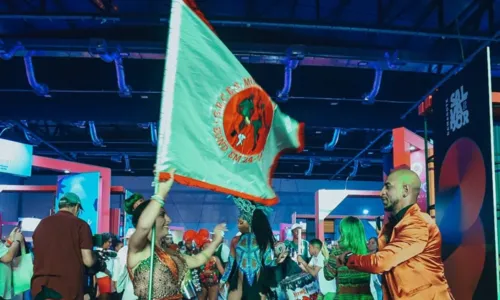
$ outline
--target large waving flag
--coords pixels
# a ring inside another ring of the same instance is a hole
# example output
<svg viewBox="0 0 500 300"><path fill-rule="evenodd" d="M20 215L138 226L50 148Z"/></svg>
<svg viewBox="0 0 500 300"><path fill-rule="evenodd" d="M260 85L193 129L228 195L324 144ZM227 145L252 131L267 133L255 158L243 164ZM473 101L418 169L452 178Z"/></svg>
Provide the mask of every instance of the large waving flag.
<svg viewBox="0 0 500 300"><path fill-rule="evenodd" d="M268 205L276 204L278 200L271 186L271 179L280 154L286 150L303 150L303 125L283 114L265 91L260 87L232 53L217 36L191 0L173 0L171 14L166 65L163 87L158 151L156 168L160 173L160 179L168 178L167 168L176 168L175 180L181 184L208 189L232 195Z"/></svg>

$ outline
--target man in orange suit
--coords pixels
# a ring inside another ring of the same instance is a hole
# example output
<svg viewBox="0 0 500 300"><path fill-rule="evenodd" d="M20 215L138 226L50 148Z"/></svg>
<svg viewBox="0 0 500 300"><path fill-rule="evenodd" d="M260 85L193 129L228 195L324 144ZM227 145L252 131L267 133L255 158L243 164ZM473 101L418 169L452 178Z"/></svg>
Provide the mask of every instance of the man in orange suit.
<svg viewBox="0 0 500 300"><path fill-rule="evenodd" d="M382 227L378 237L379 251L374 254L366 255L355 255L351 253L344 253L338 257L338 264L347 266L348 268L370 273L383 274L383 292L385 300L410 299L419 299L450 300L454 299L450 291L444 272L444 267L441 256L441 247L442 239L439 229L432 218L428 214L421 212L417 202L417 198L420 192L420 179L414 171L401 169L393 172L389 175L380 194L385 210L391 213L390 221Z"/></svg>

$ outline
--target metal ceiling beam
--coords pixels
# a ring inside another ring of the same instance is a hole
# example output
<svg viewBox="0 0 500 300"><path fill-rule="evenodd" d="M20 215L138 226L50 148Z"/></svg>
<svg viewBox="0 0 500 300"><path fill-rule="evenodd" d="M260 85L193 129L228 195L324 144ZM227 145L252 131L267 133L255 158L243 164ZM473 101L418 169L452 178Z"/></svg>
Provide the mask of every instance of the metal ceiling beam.
<svg viewBox="0 0 500 300"><path fill-rule="evenodd" d="M73 161L73 159L69 156L53 145L49 142L42 138L20 122L13 120L7 121L24 131L29 133L30 135L36 139L37 139L51 149L58 155L62 158L67 160L69 161Z"/></svg>
<svg viewBox="0 0 500 300"><path fill-rule="evenodd" d="M470 40L481 41L499 41L486 36L474 35L475 36L468 35L452 34L445 32L438 32L416 31L405 29L383 28L375 28L355 26L324 25L320 24L305 24L278 22L262 22L256 21L211 19L210 21L214 26L229 27L249 27L265 29L292 29L325 31L352 32L368 33L390 35L409 36L425 38ZM21 14L1 13L0 20L21 20L28 21L32 20L61 21L75 20L76 21L95 21L96 23L105 22L141 24L161 24L168 23L168 17L160 15L155 16L147 15L141 15L119 16L114 15L106 16L102 15L82 14L63 15Z"/></svg>
<svg viewBox="0 0 500 300"><path fill-rule="evenodd" d="M54 94L51 99L45 100L31 93L3 93L2 98L2 108L0 112L0 119L35 120L51 120L55 122L77 122L83 120L92 120L96 122L110 122L145 123L158 121L158 112L160 108L160 101L157 96L146 99L135 96L125 101L117 95L106 94L102 95L98 94ZM310 101L291 101L279 105L281 110L296 119L312 126L330 128L336 127L341 128L355 128L362 129L366 128L382 130L405 126L412 130L423 130L423 124L416 114L405 120L401 120L395 106L390 103L378 103L376 115L372 106L365 105L355 102L348 102L342 103L341 107L332 106L326 101L315 101L313 106ZM355 119L345 111L352 111L356 115Z"/></svg>
<svg viewBox="0 0 500 300"><path fill-rule="evenodd" d="M131 158L156 158L156 152L150 151L130 151L102 150L98 151L92 150L94 151L71 151L71 153L77 156L81 156L90 158L114 156L118 157L127 154ZM325 162L323 163L334 162L341 162L346 161L351 159L351 157L333 156L319 156L297 155L284 155L280 156L280 160L291 161L309 161L312 157L319 162ZM362 161L364 162L376 164L382 164L384 160L377 158L363 158ZM54 155L54 152L50 151L43 150L41 151L36 151L36 154L46 156Z"/></svg>
<svg viewBox="0 0 500 300"><path fill-rule="evenodd" d="M362 48L350 48L307 46L305 50L305 56L300 65L312 66L350 67L359 68L370 68L368 62L381 62L381 68L389 68L385 62L385 51ZM24 57L28 51L32 51L33 56L71 58L99 58L89 53L92 44L92 40L54 39L3 39L6 46L13 45L20 41L26 50L17 52L15 56ZM244 63L269 64L282 64L286 58L286 51L289 45L227 43L229 49ZM108 48L113 50L119 47L122 49L122 57L130 59L165 60L165 43L134 41L106 41ZM427 72L427 66L432 64L457 65L461 63L460 56L455 59L448 57L440 59L430 57L426 53L405 51L398 51L398 71Z"/></svg>
<svg viewBox="0 0 500 300"><path fill-rule="evenodd" d="M402 120L403 120L411 116L413 112L417 109L420 104L427 99L427 97L431 95L440 87L465 66L471 62L480 52L491 44L488 42L484 42L481 46L476 49L462 64L456 67L451 70L432 88L418 101L413 105L410 108L407 112L400 116ZM384 131L376 137L362 150L352 159L341 167L330 179L333 179L337 176L358 158L371 148L370 147L390 131ZM500 30L493 35L493 39L494 39L500 36Z"/></svg>

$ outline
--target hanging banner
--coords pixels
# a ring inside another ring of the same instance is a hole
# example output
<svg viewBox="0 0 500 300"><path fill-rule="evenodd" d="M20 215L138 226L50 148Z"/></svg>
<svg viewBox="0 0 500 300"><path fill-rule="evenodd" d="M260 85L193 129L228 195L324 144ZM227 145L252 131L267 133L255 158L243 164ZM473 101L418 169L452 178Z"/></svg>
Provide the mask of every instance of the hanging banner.
<svg viewBox="0 0 500 300"><path fill-rule="evenodd" d="M14 175L18 176L27 177L31 176L33 156L33 146L3 139L0 139L0 173L5 173Z"/></svg>
<svg viewBox="0 0 500 300"><path fill-rule="evenodd" d="M484 299L498 299L496 232L496 201L494 179L494 162L493 147L491 87L489 47L441 87L433 96L433 105L432 124L435 156L434 157L436 176L436 221L441 231L443 241L442 246L442 254L445 265L445 272L454 296L457 300Z"/></svg>

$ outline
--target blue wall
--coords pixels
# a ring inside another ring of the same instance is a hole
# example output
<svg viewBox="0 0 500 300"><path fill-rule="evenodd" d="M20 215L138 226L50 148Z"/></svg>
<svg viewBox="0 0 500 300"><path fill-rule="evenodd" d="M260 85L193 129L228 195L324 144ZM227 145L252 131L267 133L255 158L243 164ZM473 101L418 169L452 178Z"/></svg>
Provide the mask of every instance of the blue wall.
<svg viewBox="0 0 500 300"><path fill-rule="evenodd" d="M203 190L186 187L175 184L166 202L167 213L172 218L174 225L195 229L204 228L212 229L219 222L227 222L230 230L228 237L236 233L236 223L238 212L234 204L223 195ZM290 223L292 214L296 212L300 214L314 214L314 193L320 189L345 189L345 181L297 180L277 179L273 181L273 186L280 198L280 203L274 207L274 213L270 220L273 229L278 230L280 223ZM42 218L48 215L54 203L54 195L49 193L10 194L0 193L0 209L5 215L5 220L14 221L19 217L35 217ZM151 195L153 190L151 186L152 177L113 177L112 186L123 186L132 192L143 193L147 198ZM349 199L333 213L344 215L361 215L362 208L377 206L382 209L380 202L375 199ZM25 185L55 185L57 176L35 176L25 179ZM347 184L347 189L374 190L379 190L382 183L372 182L362 182L352 181ZM111 208L121 207L123 198L119 196L111 196ZM5 184L16 184L16 178L12 178ZM376 213L374 208L370 208L370 212ZM352 205L348 205L347 201L351 201Z"/></svg>
<svg viewBox="0 0 500 300"><path fill-rule="evenodd" d="M20 206L20 198L18 193L12 193L0 192L0 212L4 221L9 221L16 222L19 214ZM21 184L22 179L9 174L0 173L0 184L17 185ZM14 226L4 226L2 229L2 237L6 236L10 233Z"/></svg>

